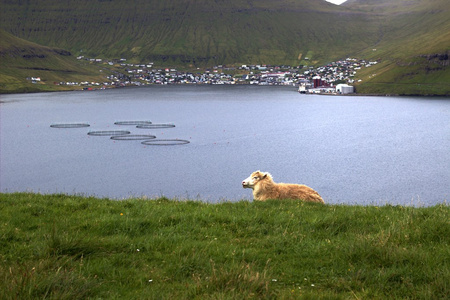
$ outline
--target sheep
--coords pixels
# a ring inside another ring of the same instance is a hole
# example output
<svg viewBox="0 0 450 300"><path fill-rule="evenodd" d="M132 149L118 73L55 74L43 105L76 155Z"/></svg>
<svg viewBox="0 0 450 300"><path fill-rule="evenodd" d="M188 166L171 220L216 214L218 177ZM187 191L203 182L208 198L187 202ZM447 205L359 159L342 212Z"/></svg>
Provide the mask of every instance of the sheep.
<svg viewBox="0 0 450 300"><path fill-rule="evenodd" d="M253 189L253 194L254 200L263 201L270 199L300 199L309 202L315 202L324 203L324 201L320 195L313 189L305 185L293 184L279 183L275 183L271 175L267 172L255 171L246 179L242 183L243 188L249 188Z"/></svg>

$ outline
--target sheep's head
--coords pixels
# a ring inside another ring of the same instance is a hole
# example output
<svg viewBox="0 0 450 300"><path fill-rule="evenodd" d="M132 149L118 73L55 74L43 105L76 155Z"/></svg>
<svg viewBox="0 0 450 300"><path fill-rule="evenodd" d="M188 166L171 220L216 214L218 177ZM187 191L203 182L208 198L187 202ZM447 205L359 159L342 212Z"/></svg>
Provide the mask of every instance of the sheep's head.
<svg viewBox="0 0 450 300"><path fill-rule="evenodd" d="M243 189L244 188L250 188L254 189L255 185L256 185L262 180L266 178L272 178L270 174L267 172L255 171L246 179L242 182Z"/></svg>

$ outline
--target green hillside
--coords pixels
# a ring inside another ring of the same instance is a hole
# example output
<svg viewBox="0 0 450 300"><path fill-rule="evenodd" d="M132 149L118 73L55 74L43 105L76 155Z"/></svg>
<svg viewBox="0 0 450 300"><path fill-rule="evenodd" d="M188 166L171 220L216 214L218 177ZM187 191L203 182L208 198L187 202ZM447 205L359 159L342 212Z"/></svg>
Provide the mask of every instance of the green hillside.
<svg viewBox="0 0 450 300"><path fill-rule="evenodd" d="M0 0L0 28L22 39L71 52L74 56L81 55L106 58L125 58L132 62L154 62L164 66L209 67L219 64L235 65L251 64L321 65L335 60L351 57L379 61L377 65L359 72L358 93L399 94L450 94L450 73L448 68L450 48L450 15L448 0L350 0L340 6L317 0L218 0L214 1L200 0L142 0L126 1L122 0L72 1L47 0L25 1Z"/></svg>
<svg viewBox="0 0 450 300"><path fill-rule="evenodd" d="M0 92L4 93L21 92L29 92L51 90L59 90L68 89L68 87L60 87L53 84L62 81L77 81L81 78L85 80L93 81L102 79L97 69L87 66L81 66L74 58L69 51L61 49L46 47L20 39L0 29ZM42 80L34 83L32 82L31 77L39 78Z"/></svg>
<svg viewBox="0 0 450 300"><path fill-rule="evenodd" d="M382 63L363 70L358 74L362 82L358 88L358 92L367 93L450 95L450 72L449 68L450 40L450 10L447 0L348 0L344 6L357 11L365 11L380 20L380 40L375 43L372 49L363 50L359 55L367 59L377 60Z"/></svg>
<svg viewBox="0 0 450 300"><path fill-rule="evenodd" d="M217 64L253 63L278 64L297 64L310 51L313 55L312 59L320 63L345 56L357 50L363 50L378 40L378 29L366 28L365 24L371 17L363 13L349 11L323 1L311 0L279 0L274 2L269 0L247 1L238 0L216 1L142 0L130 1L97 1L81 0L76 2L48 0L28 1L24 3L1 0L2 11L1 27L19 37L44 45L64 48L77 55L101 56L134 58L138 60L164 61L175 64L191 64L203 66Z"/></svg>

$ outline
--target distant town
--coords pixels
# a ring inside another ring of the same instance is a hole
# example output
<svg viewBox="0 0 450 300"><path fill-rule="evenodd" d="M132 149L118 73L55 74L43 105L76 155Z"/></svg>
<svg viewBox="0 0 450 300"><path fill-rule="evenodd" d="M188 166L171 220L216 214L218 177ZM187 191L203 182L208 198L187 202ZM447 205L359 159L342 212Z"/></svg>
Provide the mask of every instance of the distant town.
<svg viewBox="0 0 450 300"><path fill-rule="evenodd" d="M369 67L377 63L376 61L368 61L351 58L330 63L317 68L309 67L274 66L268 65L242 65L238 67L229 67L222 65L215 66L211 69L202 70L198 69L197 72L185 72L172 68L157 68L153 62L137 64L127 63L126 59L110 60L87 58L79 55L78 60L83 60L106 67L101 70L105 75L105 82L58 82L57 85L80 86L83 90L104 89L114 87L141 86L155 84L165 85L176 84L203 84L218 85L239 84L262 85L281 85L298 87L299 93L338 94L349 94L355 92L352 85L355 81L354 77L358 70ZM41 78L28 78L34 82L38 82Z"/></svg>

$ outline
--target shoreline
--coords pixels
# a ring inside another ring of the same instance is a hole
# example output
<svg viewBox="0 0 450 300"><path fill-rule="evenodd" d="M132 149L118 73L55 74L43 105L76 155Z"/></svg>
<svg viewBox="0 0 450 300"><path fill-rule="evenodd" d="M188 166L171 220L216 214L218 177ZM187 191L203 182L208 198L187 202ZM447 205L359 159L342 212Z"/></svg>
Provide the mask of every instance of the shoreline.
<svg viewBox="0 0 450 300"><path fill-rule="evenodd" d="M450 94L393 94L383 93L377 94L369 93L371 94L353 93L346 94L328 93L302 93L305 95L335 96L352 96L356 97L360 96L371 97L450 97ZM88 92L104 90L109 89L121 89L129 87L138 87L136 86L125 86L123 87L114 87L96 88L89 90L84 90L83 88L54 90L43 90L35 89L29 90L26 88L19 90L11 92L5 92L4 90L0 90L0 95L9 95L33 93L61 92L65 92L82 91ZM174 85L179 86L181 85L194 86L215 85L213 84L170 84L167 86L172 86ZM233 84L236 85L250 85L255 86L252 84L239 83L241 84ZM156 84L144 85L147 86L161 86ZM283 86L281 85L272 85L272 87L277 86ZM267 85L261 85L261 87L267 87ZM292 92L298 92L295 88ZM0 104L5 102L0 100ZM296 86L292 86L290 87L296 88Z"/></svg>

